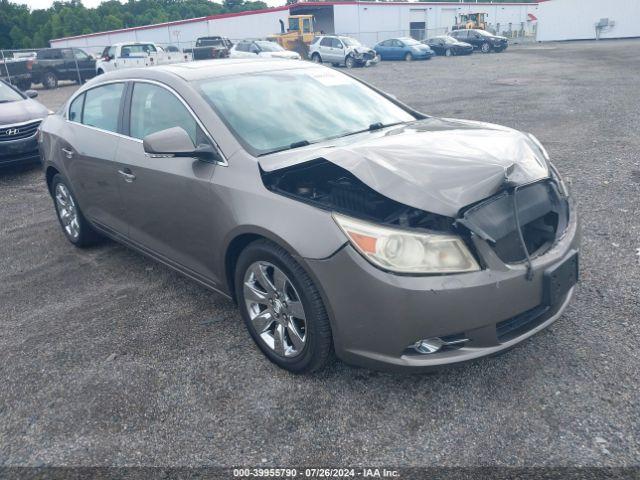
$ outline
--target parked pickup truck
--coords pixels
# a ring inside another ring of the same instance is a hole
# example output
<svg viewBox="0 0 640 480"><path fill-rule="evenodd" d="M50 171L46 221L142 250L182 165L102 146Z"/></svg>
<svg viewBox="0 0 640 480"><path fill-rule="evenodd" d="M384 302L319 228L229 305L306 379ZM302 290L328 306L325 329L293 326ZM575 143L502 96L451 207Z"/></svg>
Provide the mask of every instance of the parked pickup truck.
<svg viewBox="0 0 640 480"><path fill-rule="evenodd" d="M11 56L11 53L3 52L3 54L0 58L0 78L16 86L21 90L25 91L31 88L32 79L32 70L34 61L33 57L25 57L17 58Z"/></svg>
<svg viewBox="0 0 640 480"><path fill-rule="evenodd" d="M96 63L96 73L100 74L119 69L141 67L186 62L192 60L191 54L183 52L171 52L165 51L157 47L154 43L148 42L124 42L115 44L104 49L102 56Z"/></svg>
<svg viewBox="0 0 640 480"><path fill-rule="evenodd" d="M96 60L79 48L50 48L39 50L32 69L32 83L41 83L45 88L50 89L57 88L59 80L69 80L82 83L88 79L93 78L96 74Z"/></svg>
<svg viewBox="0 0 640 480"><path fill-rule="evenodd" d="M233 44L228 38L217 36L210 36L206 37L197 38L195 46L193 49L186 49L183 51L192 53L194 60L201 60L223 58L229 57L229 52Z"/></svg>

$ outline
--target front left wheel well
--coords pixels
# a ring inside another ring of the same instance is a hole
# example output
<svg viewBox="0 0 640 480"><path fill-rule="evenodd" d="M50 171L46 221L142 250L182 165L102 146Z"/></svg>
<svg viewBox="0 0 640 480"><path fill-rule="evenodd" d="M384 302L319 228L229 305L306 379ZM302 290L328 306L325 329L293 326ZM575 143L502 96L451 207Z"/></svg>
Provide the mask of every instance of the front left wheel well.
<svg viewBox="0 0 640 480"><path fill-rule="evenodd" d="M233 239L227 249L225 257L225 273L229 292L234 302L237 302L237 298L235 290L235 284L234 280L235 276L235 268L239 257L242 251L251 243L257 240L266 238L257 234L247 234L243 234Z"/></svg>

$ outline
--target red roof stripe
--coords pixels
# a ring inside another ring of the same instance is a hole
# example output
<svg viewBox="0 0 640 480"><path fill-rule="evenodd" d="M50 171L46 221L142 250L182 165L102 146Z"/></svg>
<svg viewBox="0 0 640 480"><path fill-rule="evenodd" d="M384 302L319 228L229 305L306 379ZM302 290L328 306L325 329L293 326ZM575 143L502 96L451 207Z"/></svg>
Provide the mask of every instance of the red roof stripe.
<svg viewBox="0 0 640 480"><path fill-rule="evenodd" d="M143 30L161 27L166 27L202 21L221 19L249 15L270 13L285 10L289 10L290 6L285 5L266 9L255 10L232 13L227 13L194 18L161 23L126 28L80 35L59 38L50 40L51 42L98 36L108 34L113 34L131 31Z"/></svg>

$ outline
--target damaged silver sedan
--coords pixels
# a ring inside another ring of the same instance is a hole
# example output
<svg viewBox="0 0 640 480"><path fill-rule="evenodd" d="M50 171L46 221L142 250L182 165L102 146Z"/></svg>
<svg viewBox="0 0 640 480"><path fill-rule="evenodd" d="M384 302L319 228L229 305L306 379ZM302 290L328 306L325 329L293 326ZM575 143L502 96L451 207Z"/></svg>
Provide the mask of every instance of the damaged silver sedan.
<svg viewBox="0 0 640 480"><path fill-rule="evenodd" d="M86 83L59 112L43 121L39 140L48 185L64 235L79 248L107 235L144 253L236 301L249 332L262 352L278 366L297 373L321 369L334 354L348 363L374 368L416 371L469 360L506 350L556 321L568 304L577 281L579 237L577 218L569 193L541 144L533 136L492 124L430 117L343 73L316 64L270 60L221 60L113 72Z"/></svg>

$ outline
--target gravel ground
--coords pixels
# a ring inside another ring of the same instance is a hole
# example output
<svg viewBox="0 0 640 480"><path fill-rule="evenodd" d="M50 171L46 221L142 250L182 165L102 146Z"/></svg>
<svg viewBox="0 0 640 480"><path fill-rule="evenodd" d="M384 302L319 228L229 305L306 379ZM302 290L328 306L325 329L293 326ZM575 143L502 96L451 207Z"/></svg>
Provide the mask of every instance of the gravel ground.
<svg viewBox="0 0 640 480"><path fill-rule="evenodd" d="M61 234L39 168L0 172L0 359L0 465L348 465L592 465L637 465L640 457L640 358L637 352L640 271L639 234L640 147L638 133L640 105L640 40L539 45L512 49L504 53L406 63L387 63L353 72L427 113L500 123L534 133L547 147L561 172L569 179L583 217L582 281L572 304L559 322L505 355L426 375L410 376L382 374L336 363L317 376L292 376L269 363L253 345L232 303L138 254L111 242L83 252L70 246ZM52 109L59 106L75 87L69 86L53 91L41 91L40 100Z"/></svg>

